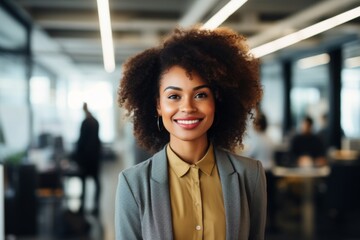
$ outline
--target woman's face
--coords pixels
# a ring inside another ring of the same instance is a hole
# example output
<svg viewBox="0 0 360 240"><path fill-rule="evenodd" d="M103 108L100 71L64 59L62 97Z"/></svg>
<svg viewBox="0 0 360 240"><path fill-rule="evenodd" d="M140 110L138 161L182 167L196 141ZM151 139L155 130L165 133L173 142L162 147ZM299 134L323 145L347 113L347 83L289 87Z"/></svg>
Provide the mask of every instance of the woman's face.
<svg viewBox="0 0 360 240"><path fill-rule="evenodd" d="M163 74L160 80L159 97L157 104L157 110L159 115L162 116L163 123L166 129L170 134L170 141L207 141L207 132L212 125L214 120L215 106L214 96L208 84L196 73L192 72L190 77L186 72L186 70L179 66L173 66Z"/></svg>

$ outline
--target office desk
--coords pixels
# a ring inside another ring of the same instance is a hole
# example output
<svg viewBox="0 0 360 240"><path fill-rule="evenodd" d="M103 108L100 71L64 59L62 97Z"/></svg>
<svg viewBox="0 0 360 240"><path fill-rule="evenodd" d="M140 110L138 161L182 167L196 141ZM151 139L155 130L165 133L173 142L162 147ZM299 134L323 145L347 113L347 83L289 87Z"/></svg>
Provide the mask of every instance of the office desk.
<svg viewBox="0 0 360 240"><path fill-rule="evenodd" d="M79 205L81 200L81 189L80 184L76 184L81 181L82 173L74 162L71 162L67 160L63 160L57 165L49 165L49 167L38 170L38 185L37 194L40 199L47 201L57 202L57 204L61 201L61 208L73 211L77 211ZM78 178L76 183L74 184L69 184L69 180L73 178Z"/></svg>
<svg viewBox="0 0 360 240"><path fill-rule="evenodd" d="M299 178L303 181L304 185L304 190L302 206L303 212L302 210L303 215L302 220L302 227L304 235L304 239L309 240L314 239L315 213L315 208L313 196L314 194L314 178L325 177L330 174L330 167L326 166L322 167L297 167L291 168L278 166L273 168L272 172L273 172L274 176L279 177L294 177Z"/></svg>

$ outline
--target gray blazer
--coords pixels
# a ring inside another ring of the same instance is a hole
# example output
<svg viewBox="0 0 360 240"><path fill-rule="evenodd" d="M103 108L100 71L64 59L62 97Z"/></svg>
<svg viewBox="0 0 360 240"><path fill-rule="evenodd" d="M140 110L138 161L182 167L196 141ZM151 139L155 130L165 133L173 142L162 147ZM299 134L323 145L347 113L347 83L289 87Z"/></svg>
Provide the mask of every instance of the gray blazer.
<svg viewBox="0 0 360 240"><path fill-rule="evenodd" d="M146 161L125 170L120 173L117 188L115 218L116 240L123 240L148 239L155 240L169 240L173 239L171 210L168 177L168 167L165 147ZM266 182L263 168L259 161L234 155L228 152L215 148L215 157L221 181L225 208L226 220L226 239L230 240L241 239L260 240L264 239L265 224L266 218Z"/></svg>

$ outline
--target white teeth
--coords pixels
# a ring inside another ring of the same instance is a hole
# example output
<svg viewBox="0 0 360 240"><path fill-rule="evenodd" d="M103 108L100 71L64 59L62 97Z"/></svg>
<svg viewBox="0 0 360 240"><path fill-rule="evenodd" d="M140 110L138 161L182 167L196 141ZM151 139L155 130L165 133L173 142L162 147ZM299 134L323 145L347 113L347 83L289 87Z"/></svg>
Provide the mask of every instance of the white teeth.
<svg viewBox="0 0 360 240"><path fill-rule="evenodd" d="M198 120L177 120L178 123L183 124L194 124L200 121Z"/></svg>

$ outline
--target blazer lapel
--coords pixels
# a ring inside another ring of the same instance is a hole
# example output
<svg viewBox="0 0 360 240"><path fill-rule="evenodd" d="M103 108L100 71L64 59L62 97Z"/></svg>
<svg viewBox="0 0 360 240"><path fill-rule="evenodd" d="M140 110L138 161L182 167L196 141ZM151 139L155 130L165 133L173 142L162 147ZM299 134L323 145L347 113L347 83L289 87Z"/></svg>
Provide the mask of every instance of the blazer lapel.
<svg viewBox="0 0 360 240"><path fill-rule="evenodd" d="M173 239L172 226L171 208L169 188L168 177L168 166L166 152L165 147L162 150L153 156L151 174L151 201L153 213L154 227L153 231L157 231L157 236L153 235L154 239Z"/></svg>
<svg viewBox="0 0 360 240"><path fill-rule="evenodd" d="M219 149L215 149L215 155L217 166L219 172L222 188L226 218L226 239L228 240L237 239L239 235L240 217L240 208L241 204L240 193L240 188L239 179L235 170L231 162L229 155L225 152Z"/></svg>

